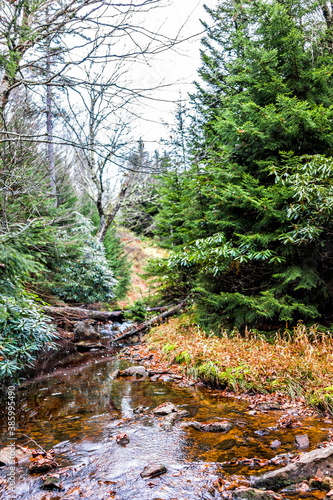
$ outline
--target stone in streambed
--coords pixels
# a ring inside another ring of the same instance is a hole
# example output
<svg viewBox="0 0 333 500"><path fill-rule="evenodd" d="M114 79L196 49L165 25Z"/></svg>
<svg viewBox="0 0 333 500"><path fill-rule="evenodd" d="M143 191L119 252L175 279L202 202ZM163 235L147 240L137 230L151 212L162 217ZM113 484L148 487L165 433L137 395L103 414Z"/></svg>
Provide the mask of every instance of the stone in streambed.
<svg viewBox="0 0 333 500"><path fill-rule="evenodd" d="M123 445L123 446L129 443L131 441L126 433L122 433L116 436L116 440L117 444Z"/></svg>
<svg viewBox="0 0 333 500"><path fill-rule="evenodd" d="M298 447L304 449L304 448L308 448L310 443L309 440L308 436L306 434L304 435L297 435L295 438L295 442Z"/></svg>
<svg viewBox="0 0 333 500"><path fill-rule="evenodd" d="M264 411L274 411L279 410L281 409L281 405L277 402L260 402L255 405L255 409L257 410Z"/></svg>
<svg viewBox="0 0 333 500"><path fill-rule="evenodd" d="M117 369L115 371L110 374L110 378L112 379L115 379L119 377L120 371L121 370Z"/></svg>
<svg viewBox="0 0 333 500"><path fill-rule="evenodd" d="M135 414L139 414L144 413L147 409L148 411L149 407L145 407L141 405L139 405L139 406L134 409L133 408L133 413Z"/></svg>
<svg viewBox="0 0 333 500"><path fill-rule="evenodd" d="M151 464L153 465L146 466L140 474L141 478L152 478L157 477L167 472L167 468L163 465L159 464Z"/></svg>
<svg viewBox="0 0 333 500"><path fill-rule="evenodd" d="M178 412L178 410L177 408L174 404L170 402L167 402L160 405L153 410L153 413L158 416L168 415L169 414L174 412Z"/></svg>
<svg viewBox="0 0 333 500"><path fill-rule="evenodd" d="M5 465L10 465L27 461L30 459L33 450L26 448L16 448L8 446L4 448L0 451L0 467L7 466Z"/></svg>
<svg viewBox="0 0 333 500"><path fill-rule="evenodd" d="M170 431L175 423L177 419L177 413L172 413L164 417L162 424L161 422L161 428L167 431Z"/></svg>
<svg viewBox="0 0 333 500"><path fill-rule="evenodd" d="M146 370L143 366L132 366L120 372L118 376L125 377L135 376L138 377L146 377L148 374Z"/></svg>
<svg viewBox="0 0 333 500"><path fill-rule="evenodd" d="M100 339L101 335L93 328L91 324L89 324L89 319L87 323L87 321L80 321L75 323L74 334L74 341L85 340L91 340L89 339L95 340Z"/></svg>
<svg viewBox="0 0 333 500"><path fill-rule="evenodd" d="M199 422L192 422L188 423L188 426L193 428L202 432L225 432L229 431L232 427L232 425L227 421L220 421L218 422L203 423Z"/></svg>
<svg viewBox="0 0 333 500"><path fill-rule="evenodd" d="M280 447L282 443L279 440L275 439L270 445L270 446L272 449L276 449Z"/></svg>
<svg viewBox="0 0 333 500"><path fill-rule="evenodd" d="M61 481L59 477L57 476L47 476L44 480L41 486L41 489L44 490L50 491L55 490L60 491L62 490Z"/></svg>
<svg viewBox="0 0 333 500"><path fill-rule="evenodd" d="M267 491L251 488L244 488L240 489L236 489L231 492L231 496L232 500L277 500L282 499L282 496L277 494L272 491Z"/></svg>
<svg viewBox="0 0 333 500"><path fill-rule="evenodd" d="M333 445L332 445L325 448L317 449L301 455L299 460L280 469L266 473L263 476L252 479L252 486L256 488L267 488L275 490L291 484L298 483L314 477L319 468L324 475L324 476L333 477Z"/></svg>

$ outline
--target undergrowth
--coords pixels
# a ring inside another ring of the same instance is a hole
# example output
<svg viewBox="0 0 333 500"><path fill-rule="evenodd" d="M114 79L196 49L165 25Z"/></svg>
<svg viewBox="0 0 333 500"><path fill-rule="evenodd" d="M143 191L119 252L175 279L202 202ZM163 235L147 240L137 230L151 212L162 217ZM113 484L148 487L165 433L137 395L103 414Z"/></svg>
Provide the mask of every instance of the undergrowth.
<svg viewBox="0 0 333 500"><path fill-rule="evenodd" d="M183 364L188 374L207 382L230 389L237 393L242 392L257 392L272 393L279 391L293 397L303 397L309 405L333 412L333 372L332 368L333 350L333 339L330 333L318 331L316 325L308 328L301 323L291 332L276 333L274 343L263 335L256 332L247 332L243 336L234 330L231 335L224 331L219 337L205 332L195 324L190 316L183 316L153 329L148 338L148 343L161 350L166 358L171 362Z"/></svg>

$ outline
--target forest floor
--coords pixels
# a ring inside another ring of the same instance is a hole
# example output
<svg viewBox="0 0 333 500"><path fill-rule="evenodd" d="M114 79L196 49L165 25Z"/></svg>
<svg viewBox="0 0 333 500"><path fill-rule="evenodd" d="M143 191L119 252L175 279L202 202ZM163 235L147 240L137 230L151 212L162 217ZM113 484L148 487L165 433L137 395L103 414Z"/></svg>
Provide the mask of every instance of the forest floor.
<svg viewBox="0 0 333 500"><path fill-rule="evenodd" d="M232 336L225 334L219 337L207 334L196 325L189 314L184 314L180 317L171 319L166 323L154 328L146 338L148 347L153 353L157 352L160 359L173 364L179 364L186 373L211 385L228 389L237 394L244 393L271 394L273 398L286 397L303 402L308 405L319 409L328 414L333 415L333 372L332 368L333 350L333 340L331 335L318 332L315 326L309 329L300 324L294 330L293 335L277 333L274 340L269 340L263 335L249 333L246 337L234 332Z"/></svg>
<svg viewBox="0 0 333 500"><path fill-rule="evenodd" d="M316 407L329 414L333 414L333 373L331 360L333 359L333 340L331 335L320 332L315 326L309 330L300 323L292 332L280 333L268 337L250 332L245 337L236 333L232 337L225 335L218 337L206 333L197 326L190 314L184 314L180 317L171 319L166 323L154 328L147 337L147 348L162 362L176 364L189 375L194 378L239 394L255 393L268 395L273 394L272 398L286 397L303 402L308 406ZM118 303L121 308L127 308L137 300L151 298L154 293L154 287L144 276L144 268L149 258L158 258L166 256L167 252L148 239L142 239L125 230L120 230L120 237L125 246L125 250L132 263L132 285L126 300Z"/></svg>

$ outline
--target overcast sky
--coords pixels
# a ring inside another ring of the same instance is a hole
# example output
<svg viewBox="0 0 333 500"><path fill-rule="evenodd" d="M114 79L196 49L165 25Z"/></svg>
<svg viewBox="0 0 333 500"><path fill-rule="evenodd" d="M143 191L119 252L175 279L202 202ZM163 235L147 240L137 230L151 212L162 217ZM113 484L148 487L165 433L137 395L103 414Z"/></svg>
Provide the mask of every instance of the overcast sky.
<svg viewBox="0 0 333 500"><path fill-rule="evenodd" d="M200 66L200 44L203 28L199 19L210 20L204 9L204 4L214 8L217 0L170 0L168 6L154 11L150 13L149 25L150 29L159 29L164 33L174 36L181 29L180 38L194 37L177 45L176 50L168 50L156 56L154 60L138 69L135 76L146 89L157 86L162 82L166 87L155 91L150 94L151 100L146 99L140 111L143 117L137 124L135 135L140 136L147 142L147 148L154 149L161 138L167 134L163 122L172 122L172 114L175 109L175 103L178 99L180 92L185 99L189 92L194 90L193 82L197 77L197 71ZM152 141L156 141L156 145L152 144L148 145Z"/></svg>

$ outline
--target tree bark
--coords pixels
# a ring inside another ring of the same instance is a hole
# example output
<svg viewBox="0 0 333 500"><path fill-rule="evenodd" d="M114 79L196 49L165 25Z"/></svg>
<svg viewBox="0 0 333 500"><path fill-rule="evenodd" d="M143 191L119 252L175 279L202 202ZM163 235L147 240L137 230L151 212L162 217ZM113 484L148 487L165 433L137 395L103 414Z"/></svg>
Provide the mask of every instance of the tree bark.
<svg viewBox="0 0 333 500"><path fill-rule="evenodd" d="M131 176L122 184L121 189L118 195L115 203L111 211L107 215L106 213L100 214L100 224L96 235L98 240L102 242L104 241L107 231L111 224L115 218L118 212L121 207L131 180Z"/></svg>
<svg viewBox="0 0 333 500"><path fill-rule="evenodd" d="M86 309L79 307L62 307L44 306L43 309L45 313L51 316L57 316L66 317L72 320L79 320L92 319L98 321L104 322L111 321L120 321L123 319L124 311L110 311L112 312ZM165 311L167 307L163 306L161 307L147 308L147 312L158 311Z"/></svg>
<svg viewBox="0 0 333 500"><path fill-rule="evenodd" d="M80 320L91 319L99 321L118 321L122 319L124 312L122 311L113 311L109 312L85 309L78 307L60 307L44 306L43 309L45 313L51 316L65 316L69 319L75 319Z"/></svg>

